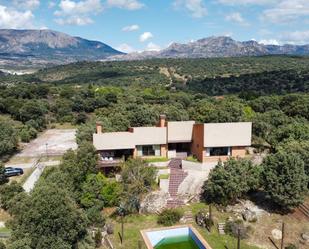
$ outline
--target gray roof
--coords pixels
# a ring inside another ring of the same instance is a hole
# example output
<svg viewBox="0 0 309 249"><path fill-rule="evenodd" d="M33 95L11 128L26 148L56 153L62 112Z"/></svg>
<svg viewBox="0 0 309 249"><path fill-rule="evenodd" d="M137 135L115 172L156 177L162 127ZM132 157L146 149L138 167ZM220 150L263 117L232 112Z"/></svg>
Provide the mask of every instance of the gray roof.
<svg viewBox="0 0 309 249"><path fill-rule="evenodd" d="M251 146L251 142L252 122L238 122L236 123L210 123L204 124L204 147L208 147L239 146Z"/></svg>
<svg viewBox="0 0 309 249"><path fill-rule="evenodd" d="M93 143L96 149L99 150L108 150L127 149L134 149L135 147L135 139L133 133L129 132L111 132L109 133L93 134Z"/></svg>
<svg viewBox="0 0 309 249"><path fill-rule="evenodd" d="M135 127L133 128L134 140L136 145L143 145L166 144L166 127Z"/></svg>
<svg viewBox="0 0 309 249"><path fill-rule="evenodd" d="M97 134L93 134L93 144L97 150L106 150L129 149L134 149L136 145L145 145L166 144L166 127L137 127L133 128L133 132L112 132Z"/></svg>
<svg viewBox="0 0 309 249"><path fill-rule="evenodd" d="M167 123L168 131L168 141L169 143L178 142L190 142L192 141L193 127L194 123L195 125L195 121L179 121L177 122L169 122Z"/></svg>

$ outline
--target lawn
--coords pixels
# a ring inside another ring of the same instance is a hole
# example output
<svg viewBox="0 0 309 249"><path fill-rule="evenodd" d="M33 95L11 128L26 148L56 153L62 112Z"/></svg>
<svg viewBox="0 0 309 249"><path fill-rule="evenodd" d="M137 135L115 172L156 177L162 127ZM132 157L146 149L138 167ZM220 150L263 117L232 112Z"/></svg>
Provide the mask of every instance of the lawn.
<svg viewBox="0 0 309 249"><path fill-rule="evenodd" d="M124 249L134 248L138 248L139 241L141 241L142 247L141 249L146 249L145 245L140 234L140 230L152 228L161 227L161 226L157 224L157 215L131 215L124 218L124 241L122 245L121 245L118 233L122 232L121 231L121 224L119 219L109 218L106 220L114 225L114 234L110 238L115 248ZM233 249L237 247L237 240L229 235L219 235L216 228L214 226L210 234L206 229L201 228L194 224L194 225L205 239L206 239L213 249L226 249L226 245L229 249ZM190 210L194 215L200 210L207 207L205 204L199 203L183 207L183 211L187 211ZM223 221L227 218L226 214L214 210L213 214L216 219L217 220ZM244 241L242 241L241 246L242 249L258 249L258 247L249 245Z"/></svg>
<svg viewBox="0 0 309 249"><path fill-rule="evenodd" d="M146 157L148 158L143 158L143 160L147 163L163 162L166 162L170 160L171 159L169 159L165 157Z"/></svg>

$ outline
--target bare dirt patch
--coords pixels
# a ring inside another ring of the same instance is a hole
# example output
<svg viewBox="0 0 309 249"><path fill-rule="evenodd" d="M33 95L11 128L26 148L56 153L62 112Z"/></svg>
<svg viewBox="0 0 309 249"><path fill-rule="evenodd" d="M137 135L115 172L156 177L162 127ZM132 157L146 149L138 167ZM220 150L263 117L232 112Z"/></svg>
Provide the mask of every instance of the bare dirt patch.
<svg viewBox="0 0 309 249"><path fill-rule="evenodd" d="M20 153L15 157L38 157L47 152L48 155L60 155L64 154L67 150L71 149L76 150L77 146L75 139L76 129L52 129L48 130L42 134L36 139L32 141L25 147L21 153Z"/></svg>
<svg viewBox="0 0 309 249"><path fill-rule="evenodd" d="M247 225L251 227L249 237L247 241L252 245L255 245L264 248L275 249L269 238L273 239L276 244L280 247L280 240L273 238L272 232L275 230L281 231L283 221L285 225L285 234L284 245L294 244L300 249L304 249L308 248L308 244L304 244L301 238L301 234L309 232L309 222L305 217L301 216L297 216L293 213L285 214L281 214L275 213L260 206L255 205L252 201L245 201L240 204L236 204L228 209L232 208L233 212L228 212L231 217L241 217L241 212L244 208L248 208L256 213L258 218L256 222L246 222L246 226Z"/></svg>

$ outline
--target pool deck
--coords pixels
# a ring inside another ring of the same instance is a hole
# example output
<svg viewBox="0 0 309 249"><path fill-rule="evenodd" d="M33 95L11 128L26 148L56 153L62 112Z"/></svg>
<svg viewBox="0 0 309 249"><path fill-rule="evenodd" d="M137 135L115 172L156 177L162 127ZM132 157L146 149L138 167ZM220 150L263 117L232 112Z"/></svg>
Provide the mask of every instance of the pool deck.
<svg viewBox="0 0 309 249"><path fill-rule="evenodd" d="M154 248L147 234L149 232L153 232L158 231L175 229L180 228L189 228L195 235L201 243L206 249L212 249L212 248L208 243L194 227L190 224L186 225L182 225L169 227L164 227L149 229L142 230L140 231L144 241L147 247L147 249L154 249Z"/></svg>

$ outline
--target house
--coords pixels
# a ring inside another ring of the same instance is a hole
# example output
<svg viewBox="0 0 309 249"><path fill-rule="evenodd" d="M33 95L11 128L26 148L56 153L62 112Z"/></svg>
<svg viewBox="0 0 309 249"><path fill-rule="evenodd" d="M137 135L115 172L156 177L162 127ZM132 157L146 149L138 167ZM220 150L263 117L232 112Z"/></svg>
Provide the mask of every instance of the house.
<svg viewBox="0 0 309 249"><path fill-rule="evenodd" d="M194 121L166 121L165 115L160 115L159 121L156 127L134 127L130 128L125 132L104 132L101 124L97 123L96 127L97 131L93 136L93 143L99 154L100 158L100 167L106 167L117 166L121 161L131 157L162 157L173 158L177 157L184 158L189 155L193 155L201 162L212 162L220 160L225 161L230 157L244 157L246 153L246 148L251 145L251 138L252 122L220 123L212 123L198 124Z"/></svg>

